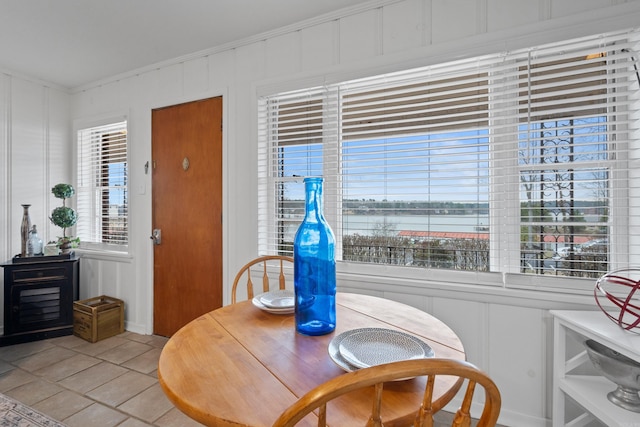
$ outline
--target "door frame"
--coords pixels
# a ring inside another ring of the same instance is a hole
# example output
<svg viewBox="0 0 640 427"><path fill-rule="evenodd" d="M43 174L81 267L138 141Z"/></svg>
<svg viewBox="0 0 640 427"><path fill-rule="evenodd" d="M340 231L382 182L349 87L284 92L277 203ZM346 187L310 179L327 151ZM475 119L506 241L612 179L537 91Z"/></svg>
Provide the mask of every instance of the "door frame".
<svg viewBox="0 0 640 427"><path fill-rule="evenodd" d="M148 334L152 334L154 325L153 311L154 297L154 252L153 243L150 238L153 224L153 201L152 196L153 192L151 175L152 155L152 110L164 108L185 103L217 97L222 97L222 210L223 214L222 229L222 245L223 249L222 260L222 304L225 305L229 291L228 262L229 245L228 232L228 218L230 218L229 206L227 202L228 186L228 140L227 136L228 122L228 88L215 90L202 92L192 96L182 96L156 103L149 104L145 109L149 145L146 151L149 171L145 173L145 180L148 184L144 194L148 194L147 212L145 216L146 228L141 238L144 243L147 254L145 268L147 279L145 285L147 292L146 298L141 298L141 301L146 301L146 306L149 307L145 321Z"/></svg>

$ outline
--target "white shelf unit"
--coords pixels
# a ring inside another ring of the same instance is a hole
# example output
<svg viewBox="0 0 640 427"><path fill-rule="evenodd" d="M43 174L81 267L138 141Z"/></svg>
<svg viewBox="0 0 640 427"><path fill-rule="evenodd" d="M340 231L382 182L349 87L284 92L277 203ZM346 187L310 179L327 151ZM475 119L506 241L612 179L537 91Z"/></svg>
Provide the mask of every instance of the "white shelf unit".
<svg viewBox="0 0 640 427"><path fill-rule="evenodd" d="M607 394L617 388L614 383L600 375L579 375L570 373L584 364L591 364L585 349L572 357L567 352L567 337L573 332L582 340L592 339L632 359L640 362L640 335L637 328L634 332L623 330L600 311L583 311L551 310L554 319L553 380L553 427L579 427L587 425L595 418L609 427L619 427L640 426L640 413L629 411L615 405L607 399ZM568 396L583 408L585 412L572 420L566 421L565 403Z"/></svg>

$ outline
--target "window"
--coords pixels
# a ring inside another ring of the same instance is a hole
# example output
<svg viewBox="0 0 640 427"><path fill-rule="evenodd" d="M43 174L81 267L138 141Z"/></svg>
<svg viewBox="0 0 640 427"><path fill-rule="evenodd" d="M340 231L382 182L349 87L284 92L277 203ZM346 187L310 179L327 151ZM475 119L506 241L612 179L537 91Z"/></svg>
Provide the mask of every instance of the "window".
<svg viewBox="0 0 640 427"><path fill-rule="evenodd" d="M78 148L77 199L78 216L77 231L83 247L118 250L126 249L129 235L128 220L128 183L127 148L127 122L125 120L103 125L81 129L77 133Z"/></svg>
<svg viewBox="0 0 640 427"><path fill-rule="evenodd" d="M302 176L321 175L325 178L325 214L337 237L337 255L344 262L350 262L515 275L591 278L639 260L640 249L632 243L640 222L638 165L640 146L637 123L640 98L638 67L638 33L622 32L475 58L303 90L266 95L259 99L259 241L261 253L291 253L293 237L304 212Z"/></svg>

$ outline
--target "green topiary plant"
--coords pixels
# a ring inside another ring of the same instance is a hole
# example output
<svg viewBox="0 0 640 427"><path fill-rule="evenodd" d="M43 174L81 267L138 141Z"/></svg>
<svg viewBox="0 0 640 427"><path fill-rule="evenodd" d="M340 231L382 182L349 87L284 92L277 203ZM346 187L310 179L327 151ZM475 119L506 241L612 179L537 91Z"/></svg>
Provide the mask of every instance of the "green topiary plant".
<svg viewBox="0 0 640 427"><path fill-rule="evenodd" d="M70 237L66 235L66 229L72 227L77 223L78 217L76 211L71 208L66 206L66 200L76 194L73 185L61 183L56 185L52 189L52 193L55 197L63 200L63 206L55 208L52 212L50 219L53 224L63 229L63 237L58 239L57 246L64 252L68 251L72 246L72 241L77 246L78 239Z"/></svg>

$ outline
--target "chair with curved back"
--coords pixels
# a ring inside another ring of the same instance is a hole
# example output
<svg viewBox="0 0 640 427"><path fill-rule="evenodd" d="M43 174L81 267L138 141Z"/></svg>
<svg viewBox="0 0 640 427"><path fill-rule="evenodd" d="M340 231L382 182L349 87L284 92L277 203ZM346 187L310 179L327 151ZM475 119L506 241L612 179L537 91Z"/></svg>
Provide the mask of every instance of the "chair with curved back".
<svg viewBox="0 0 640 427"><path fill-rule="evenodd" d="M243 266L239 271L235 277L232 288L232 303L236 303L237 299L237 288L244 276L246 276L246 281L247 297L249 300L254 297L253 280L252 281L251 271L256 265L261 264L262 286L262 292L266 292L270 290L271 281L268 272L275 269L279 269L278 280L278 285L279 289L285 289L286 282L285 277L285 263L289 263L293 266L293 257L277 255L260 256L252 260Z"/></svg>
<svg viewBox="0 0 640 427"><path fill-rule="evenodd" d="M400 361L371 367L340 375L318 386L304 395L282 413L280 417L274 422L273 427L290 427L295 425L306 416L318 408L318 427L327 425L327 403L344 394L368 387L374 387L372 410L368 420L363 420L363 427L384 427L380 415L383 404L382 393L385 382L421 376L427 377L425 390L420 408L417 408L414 419L402 424L417 427L434 427L432 399L436 376L458 376L461 384L466 381L466 388L460 408L454 416L452 427L469 427L471 423L470 409L476 386L480 385L484 390L484 409L475 427L491 427L496 425L501 407L501 395L495 383L483 372L470 363L452 359L432 358Z"/></svg>

